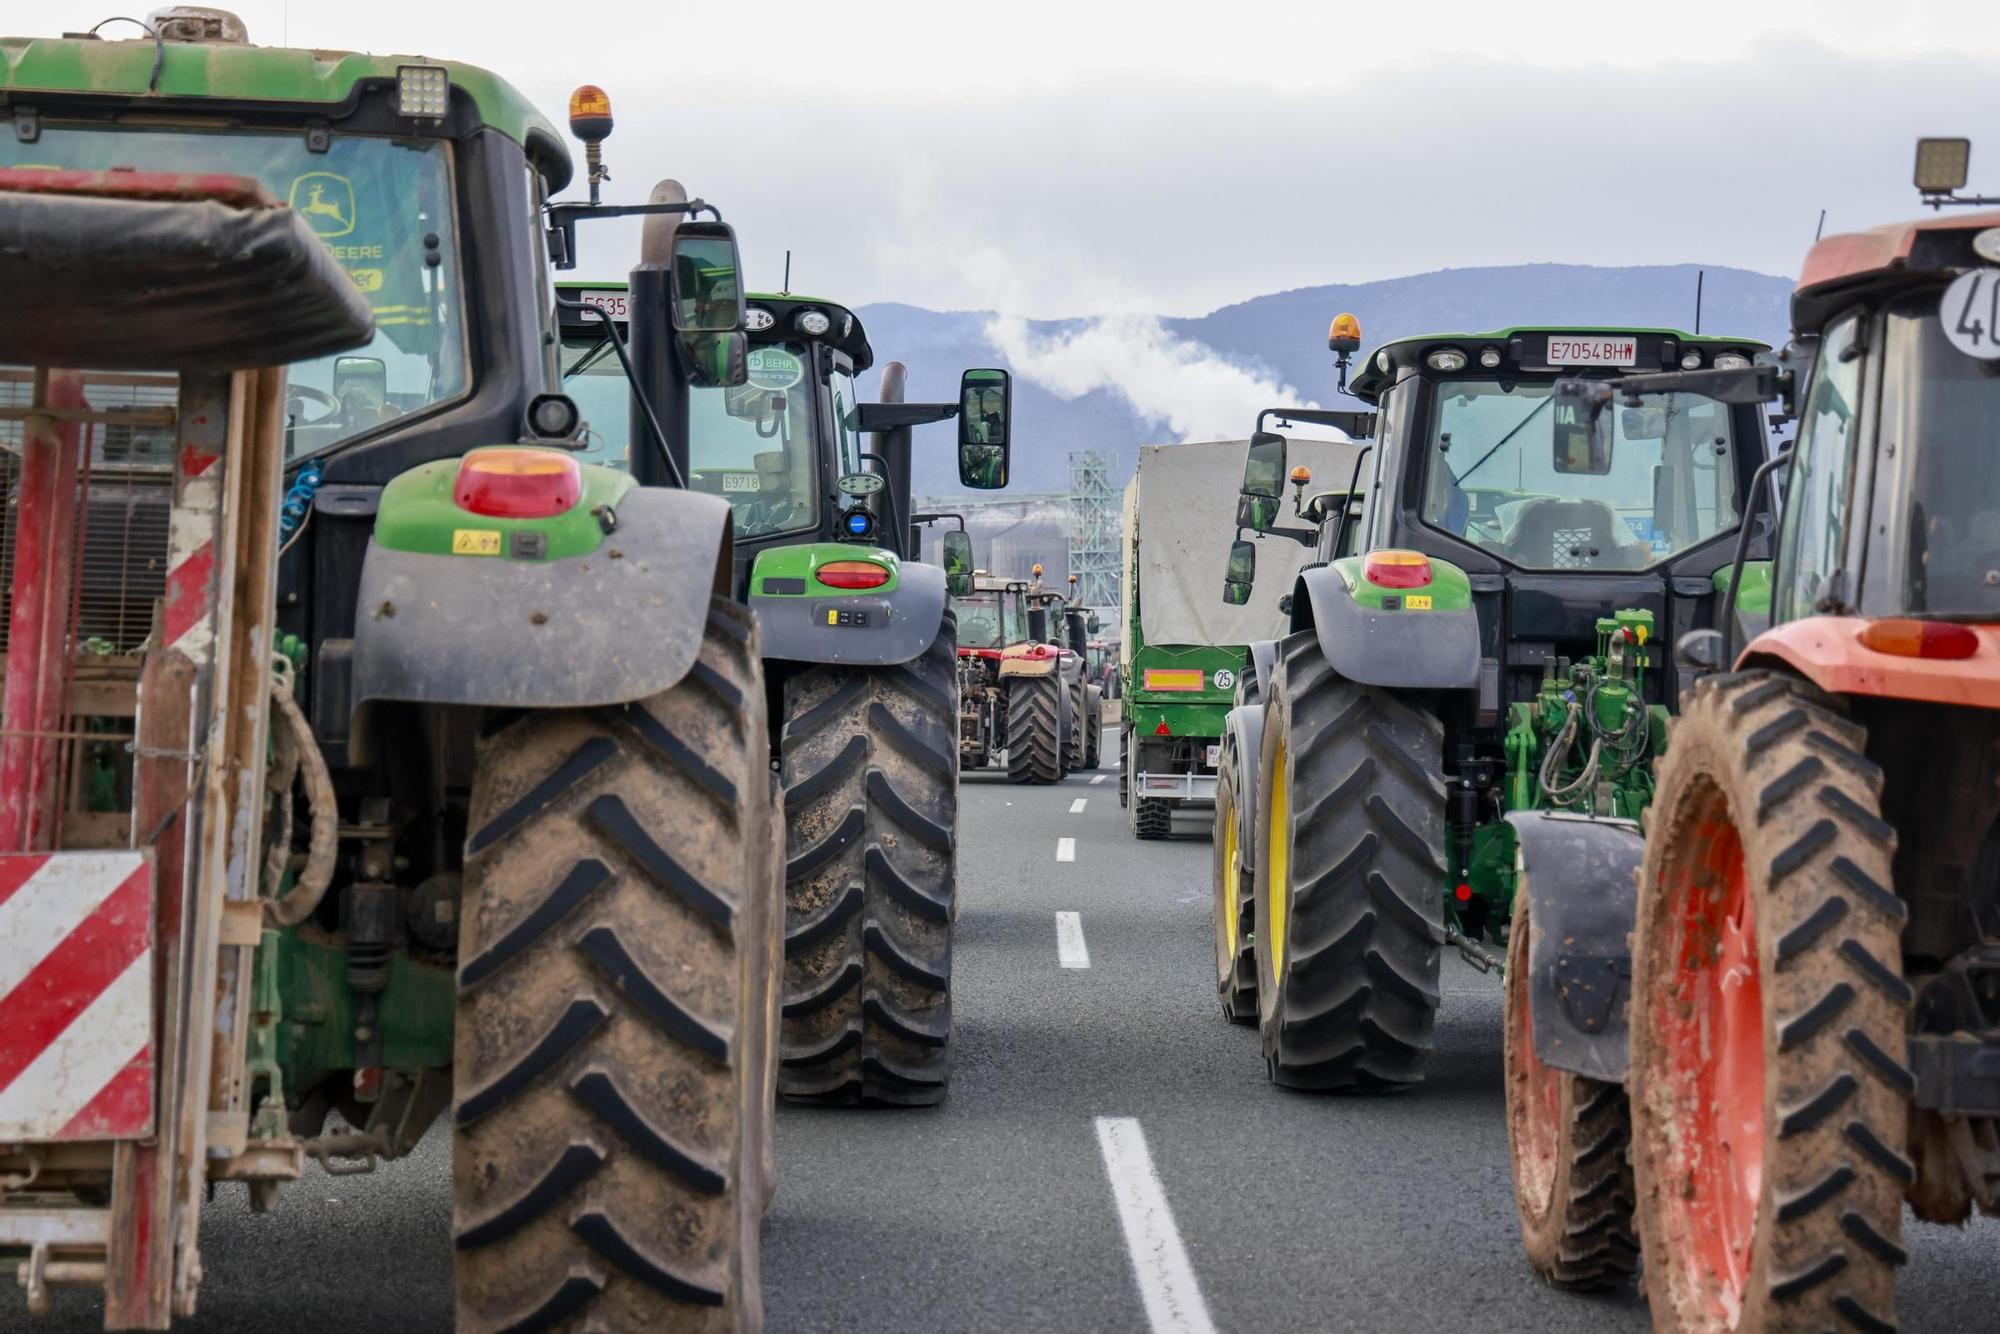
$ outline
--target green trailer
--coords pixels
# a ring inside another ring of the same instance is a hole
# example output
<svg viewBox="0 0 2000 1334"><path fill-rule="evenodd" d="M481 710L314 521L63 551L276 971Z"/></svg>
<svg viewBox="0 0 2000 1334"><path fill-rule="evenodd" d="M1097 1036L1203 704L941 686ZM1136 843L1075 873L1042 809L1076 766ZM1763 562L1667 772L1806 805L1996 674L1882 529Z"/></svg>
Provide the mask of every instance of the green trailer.
<svg viewBox="0 0 2000 1334"><path fill-rule="evenodd" d="M1291 569L1267 582L1261 595L1245 605L1218 605L1213 592L1228 556L1227 536L1236 501L1230 489L1242 473L1246 440L1143 446L1124 500L1125 635L1121 647L1120 798L1136 837L1149 840L1167 838L1175 810L1213 806L1225 722L1247 663L1249 642L1265 636L1280 617L1279 598L1306 552L1299 547ZM1295 441L1296 462L1325 477L1348 475L1354 447L1331 441ZM1275 551L1267 559L1273 567L1283 563L1288 553Z"/></svg>

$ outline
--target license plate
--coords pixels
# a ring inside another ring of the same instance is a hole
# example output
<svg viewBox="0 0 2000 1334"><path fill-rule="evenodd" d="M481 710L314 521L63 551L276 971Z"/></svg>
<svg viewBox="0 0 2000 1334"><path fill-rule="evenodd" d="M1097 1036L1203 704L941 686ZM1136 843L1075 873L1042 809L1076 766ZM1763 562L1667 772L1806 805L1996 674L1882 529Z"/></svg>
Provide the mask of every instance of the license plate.
<svg viewBox="0 0 2000 1334"><path fill-rule="evenodd" d="M1205 765L1211 769L1219 768L1220 754L1220 743L1207 745L1205 751Z"/></svg>
<svg viewBox="0 0 2000 1334"><path fill-rule="evenodd" d="M599 308L615 319L626 319L628 311L628 294L624 292L587 290L575 294L581 303Z"/></svg>
<svg viewBox="0 0 2000 1334"><path fill-rule="evenodd" d="M1550 337L1548 342L1547 361L1550 366L1630 367L1636 365L1638 346L1635 337L1561 337Z"/></svg>
<svg viewBox="0 0 2000 1334"><path fill-rule="evenodd" d="M729 493L754 492L759 490L759 476L754 473L724 473L722 477L722 492Z"/></svg>

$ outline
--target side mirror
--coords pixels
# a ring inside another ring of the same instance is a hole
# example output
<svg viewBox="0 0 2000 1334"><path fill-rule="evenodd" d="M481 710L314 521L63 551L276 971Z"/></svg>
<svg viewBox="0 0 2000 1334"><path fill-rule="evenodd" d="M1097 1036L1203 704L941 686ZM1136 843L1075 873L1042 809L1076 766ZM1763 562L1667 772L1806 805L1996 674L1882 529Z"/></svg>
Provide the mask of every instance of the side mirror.
<svg viewBox="0 0 2000 1334"><path fill-rule="evenodd" d="M749 382L747 334L739 330L731 332L684 335L681 340L685 353L689 383L696 387L738 388Z"/></svg>
<svg viewBox="0 0 2000 1334"><path fill-rule="evenodd" d="M740 257L733 229L721 222L684 220L675 228L672 239L670 312L674 330L684 333L727 333L744 329L745 309Z"/></svg>
<svg viewBox="0 0 2000 1334"><path fill-rule="evenodd" d="M1610 421L1604 414L1613 397L1612 385L1603 381L1564 379L1556 384L1552 434L1554 470L1560 474L1606 475L1611 471Z"/></svg>
<svg viewBox="0 0 2000 1334"><path fill-rule="evenodd" d="M1236 517L1236 526L1258 532L1268 532L1278 523L1280 504L1277 498L1244 494L1239 496Z"/></svg>
<svg viewBox="0 0 2000 1334"><path fill-rule="evenodd" d="M950 596L961 597L969 595L973 590L973 548L969 534L962 530L952 530L943 534L941 540L941 557L946 579L947 591Z"/></svg>
<svg viewBox="0 0 2000 1334"><path fill-rule="evenodd" d="M1101 630L1102 622L1100 614L1095 610L1091 610L1087 613L1086 624L1090 633L1095 634Z"/></svg>
<svg viewBox="0 0 2000 1334"><path fill-rule="evenodd" d="M1232 543L1225 574L1223 601L1229 605L1246 605L1250 599L1255 577L1256 557L1256 544L1247 540L1238 540Z"/></svg>
<svg viewBox="0 0 2000 1334"><path fill-rule="evenodd" d="M1252 436L1247 449L1241 495L1275 499L1281 497L1286 473L1287 439L1282 435L1267 431L1257 431Z"/></svg>
<svg viewBox="0 0 2000 1334"><path fill-rule="evenodd" d="M974 369L961 374L958 459L961 484L974 489L998 489L1006 486L1011 445L1011 375L1004 369Z"/></svg>

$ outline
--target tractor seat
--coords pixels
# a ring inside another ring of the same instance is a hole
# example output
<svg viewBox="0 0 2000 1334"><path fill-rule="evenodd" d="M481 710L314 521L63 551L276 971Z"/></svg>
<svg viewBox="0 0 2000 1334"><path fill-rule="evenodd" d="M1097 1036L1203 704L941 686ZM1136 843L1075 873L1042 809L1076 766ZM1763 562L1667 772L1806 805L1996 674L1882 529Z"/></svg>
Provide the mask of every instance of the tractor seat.
<svg viewBox="0 0 2000 1334"><path fill-rule="evenodd" d="M1516 517L1512 534L1503 554L1520 564L1535 568L1562 570L1624 570L1644 568L1651 553L1631 540L1628 529L1606 502L1592 500L1561 500L1542 498L1527 503Z"/></svg>

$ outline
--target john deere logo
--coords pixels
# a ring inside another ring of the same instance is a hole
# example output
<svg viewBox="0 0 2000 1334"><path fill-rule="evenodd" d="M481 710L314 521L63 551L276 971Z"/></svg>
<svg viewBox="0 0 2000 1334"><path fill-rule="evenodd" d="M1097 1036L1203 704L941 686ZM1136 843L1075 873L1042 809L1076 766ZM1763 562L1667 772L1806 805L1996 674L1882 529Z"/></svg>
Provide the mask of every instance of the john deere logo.
<svg viewBox="0 0 2000 1334"><path fill-rule="evenodd" d="M352 185L346 177L327 172L312 172L300 176L292 183L288 201L293 210L305 218L316 234L323 238L334 238L349 235L355 228L355 201Z"/></svg>

